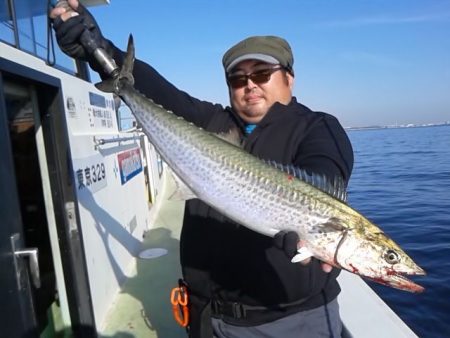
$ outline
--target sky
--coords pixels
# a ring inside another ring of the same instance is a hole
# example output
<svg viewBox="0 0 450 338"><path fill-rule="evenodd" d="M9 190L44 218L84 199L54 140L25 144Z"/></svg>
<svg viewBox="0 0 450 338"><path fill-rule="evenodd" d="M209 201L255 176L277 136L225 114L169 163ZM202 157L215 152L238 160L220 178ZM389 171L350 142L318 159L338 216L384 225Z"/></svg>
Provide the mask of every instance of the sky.
<svg viewBox="0 0 450 338"><path fill-rule="evenodd" d="M229 105L228 91L221 62L223 54L234 44L251 35L277 35L286 39L293 49L295 78L294 97L313 110L326 112L336 116L344 127L383 125L437 123L450 121L450 0L188 0L110 0L110 4L90 8L105 36L121 49L125 49L129 33L133 33L138 58L150 64L177 87L202 100Z"/></svg>

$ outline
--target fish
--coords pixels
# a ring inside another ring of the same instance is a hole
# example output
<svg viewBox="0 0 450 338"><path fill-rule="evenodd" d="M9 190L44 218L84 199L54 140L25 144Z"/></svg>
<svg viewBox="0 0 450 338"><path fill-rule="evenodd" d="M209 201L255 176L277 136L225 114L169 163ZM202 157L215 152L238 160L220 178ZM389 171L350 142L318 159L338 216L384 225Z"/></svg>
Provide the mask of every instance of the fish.
<svg viewBox="0 0 450 338"><path fill-rule="evenodd" d="M346 203L345 196L345 185L307 174L301 169L271 163L246 152L238 145L221 136L204 130L160 106L134 88L132 72L135 58L133 37L130 35L125 59L118 76L106 80L96 85L100 90L117 94L132 111L147 137L176 176L180 192L184 199L198 198L232 220L258 233L273 237L281 231L295 231L304 244L297 255L293 258L294 262L312 256L335 267L346 270L381 284L414 293L421 292L425 289L405 276L425 275L425 271L420 267L389 237L377 226Z"/></svg>

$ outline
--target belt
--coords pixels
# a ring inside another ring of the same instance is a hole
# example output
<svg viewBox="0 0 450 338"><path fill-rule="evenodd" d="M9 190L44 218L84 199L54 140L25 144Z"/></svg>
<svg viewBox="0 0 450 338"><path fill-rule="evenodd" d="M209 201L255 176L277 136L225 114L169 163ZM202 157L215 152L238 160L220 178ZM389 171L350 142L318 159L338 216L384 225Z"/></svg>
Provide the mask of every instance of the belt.
<svg viewBox="0 0 450 338"><path fill-rule="evenodd" d="M276 312L285 311L294 308L310 298L303 298L299 300L291 303L285 304L278 304L270 307L262 306L255 306L244 304L237 302L231 302L215 299L211 299L211 310L213 316L223 317L227 317L235 319L243 319L253 315L262 314L267 314L271 312Z"/></svg>
<svg viewBox="0 0 450 338"><path fill-rule="evenodd" d="M266 307L252 307L236 302L226 302L218 300L211 300L211 306L212 314L215 315L231 317L237 319L247 318L247 311L262 310L266 310Z"/></svg>

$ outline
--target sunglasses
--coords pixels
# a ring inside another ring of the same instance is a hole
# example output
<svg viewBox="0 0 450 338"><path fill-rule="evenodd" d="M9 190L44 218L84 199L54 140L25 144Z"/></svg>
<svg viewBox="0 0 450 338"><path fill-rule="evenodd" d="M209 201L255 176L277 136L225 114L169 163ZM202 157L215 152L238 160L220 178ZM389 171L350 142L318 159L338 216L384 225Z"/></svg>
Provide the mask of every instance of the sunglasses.
<svg viewBox="0 0 450 338"><path fill-rule="evenodd" d="M246 86L249 79L256 84L262 84L266 83L270 80L272 73L285 68L281 66L275 66L275 67L258 70L252 73L247 74L231 75L227 77L227 82L232 88L237 89Z"/></svg>

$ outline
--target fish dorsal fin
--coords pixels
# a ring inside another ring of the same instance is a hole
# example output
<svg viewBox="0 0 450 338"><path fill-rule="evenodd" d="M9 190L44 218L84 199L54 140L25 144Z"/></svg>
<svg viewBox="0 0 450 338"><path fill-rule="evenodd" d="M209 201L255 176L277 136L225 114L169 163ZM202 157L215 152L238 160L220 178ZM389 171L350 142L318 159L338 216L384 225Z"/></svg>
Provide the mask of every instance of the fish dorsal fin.
<svg viewBox="0 0 450 338"><path fill-rule="evenodd" d="M332 180L328 178L323 174L309 173L305 170L291 165L284 165L279 163L275 161L264 161L274 167L302 181L311 185L335 198L345 203L347 202L347 194L345 181L341 177L337 176Z"/></svg>
<svg viewBox="0 0 450 338"><path fill-rule="evenodd" d="M128 39L127 52L123 61L122 66L118 75L117 74L112 77L101 82L95 84L96 88L104 92L112 93L117 92L119 83L119 81L127 81L130 85L134 85L134 78L132 74L134 65L135 57L135 52L133 36L130 34ZM114 62L112 59L110 61Z"/></svg>
<svg viewBox="0 0 450 338"><path fill-rule="evenodd" d="M233 128L226 132L221 133L217 134L214 134L214 135L223 140L229 143L238 147L241 147L241 136L239 132L238 128Z"/></svg>

